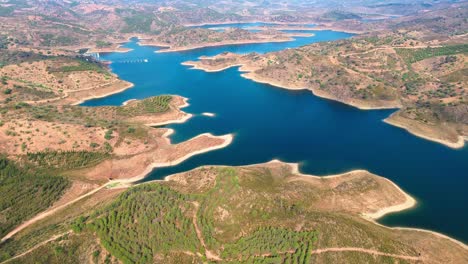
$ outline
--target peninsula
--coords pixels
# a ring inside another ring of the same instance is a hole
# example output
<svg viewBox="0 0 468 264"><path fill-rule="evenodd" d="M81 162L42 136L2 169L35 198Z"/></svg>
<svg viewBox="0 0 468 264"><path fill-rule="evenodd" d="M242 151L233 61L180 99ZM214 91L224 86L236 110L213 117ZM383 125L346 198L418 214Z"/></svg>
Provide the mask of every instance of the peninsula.
<svg viewBox="0 0 468 264"><path fill-rule="evenodd" d="M11 263L330 263L468 263L467 231L462 230L468 215L463 210L467 201L464 190L467 166L465 141L468 137L467 25L468 1L424 0L384 2L366 1L315 1L177 0L157 1L135 0L1 0L0 13L0 264ZM264 83L292 90L309 90L318 96L363 109L396 109L383 121L459 151L420 140L380 122L382 112L361 111L316 98L307 93L274 89L254 82ZM240 78L234 70L214 74L238 66L242 76L255 82ZM425 227L442 233L393 225ZM307 171L320 176L302 174L299 170ZM275 158L298 162L289 164ZM397 213L418 208L406 214Z"/></svg>
<svg viewBox="0 0 468 264"><path fill-rule="evenodd" d="M342 102L363 109L397 108L401 109L385 120L387 123L401 127L418 136L441 143L453 148L462 148L468 135L468 100L467 96L468 84L465 77L468 45L459 43L466 39L466 35L452 35L460 30L461 21L466 13L466 9L451 9L423 14L424 18L437 15L445 17L447 22L442 30L431 24L420 25L415 22L421 19L419 15L412 20L406 19L405 26L398 24L389 26L393 31L374 32L358 36L348 40L317 44L261 55L252 53L245 55L225 53L210 57L202 57L197 61L186 61L182 64L210 72L219 71L239 65L243 77L259 82L288 89L308 89L318 96ZM420 36L416 34L416 28L425 33ZM461 14L453 16L455 11Z"/></svg>
<svg viewBox="0 0 468 264"><path fill-rule="evenodd" d="M16 229L9 233L17 225L45 209L49 211L75 199L109 181L127 179L140 180L154 168L174 165L194 155L227 146L232 140L232 135L216 136L204 133L187 141L172 145L168 137L172 131L166 128L151 127L150 126L182 122L192 117L179 109L188 105L187 99L177 96L166 95L131 101L120 107L103 107L91 108L73 105L86 99L106 96L130 88L131 84L121 80L101 64L84 58L56 57L47 57L1 68L0 72L5 91L1 94L0 151L5 156L3 169L12 168L19 173L12 176L12 185L8 184L2 187L12 191L22 187L22 192L33 192L36 188L43 189L37 204L22 205L32 193L22 197L20 193L8 197L10 205L5 209L16 208L8 213L0 235L9 237L21 229Z"/></svg>
<svg viewBox="0 0 468 264"><path fill-rule="evenodd" d="M92 252L95 259L112 261L135 262L140 259L154 259L166 263L209 261L229 263L251 261L286 261L332 263L346 258L361 262L378 262L386 260L431 263L449 262L462 263L468 259L468 251L465 245L439 234L417 230L387 228L365 219L370 216L377 217L387 212L406 209L414 205L415 201L390 181L363 170L326 177L317 177L299 174L296 165L273 161L268 163L242 167L206 166L190 171L169 176L166 180L141 184L126 190L118 187L100 190L89 199L78 202L73 208L85 214L77 219L63 213L57 218L48 217L28 230L37 234L42 229L51 234L55 232L60 234L13 259L11 263L30 263L39 259L47 262L60 260L70 262L87 257L86 252ZM85 211L100 197L117 197L99 207L93 212ZM24 238L7 244L3 247L15 255L15 248L25 243ZM53 253L53 249L64 243L70 245L64 253Z"/></svg>

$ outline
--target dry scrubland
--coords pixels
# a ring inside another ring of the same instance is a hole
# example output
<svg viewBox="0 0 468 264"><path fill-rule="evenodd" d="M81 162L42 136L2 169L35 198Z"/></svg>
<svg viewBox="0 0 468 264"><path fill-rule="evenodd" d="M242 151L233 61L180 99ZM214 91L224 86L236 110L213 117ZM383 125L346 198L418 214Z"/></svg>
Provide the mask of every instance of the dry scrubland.
<svg viewBox="0 0 468 264"><path fill-rule="evenodd" d="M190 116L179 109L187 105L186 99L169 95L129 101L125 106L92 108L73 106L83 100L104 96L130 88L131 84L121 80L103 65L78 55L88 51L108 52L114 50L125 52L119 45L135 35L144 39L143 44L167 46L172 51L227 44L287 41L293 36L275 30L300 28L311 22L318 24L316 30L333 29L358 32L373 32L348 40L314 45L262 55L224 54L185 64L209 71L217 71L240 64L245 77L291 89L309 88L318 95L366 109L396 107L401 109L385 121L409 130L413 133L455 147L461 147L467 134L466 4L456 3L351 6L345 11L328 10L337 3L325 3L320 7L289 1L258 6L250 2L228 1L196 5L183 1L159 3L132 3L116 0L111 4L99 1L40 1L5 1L0 4L0 139L0 236L0 261L11 259L10 263L123 263L144 262L184 263L193 262L316 263L468 263L467 246L430 232L387 228L373 223L373 219L386 213L411 207L415 201L389 181L365 171L356 171L332 177L321 178L299 175L296 166L276 162L246 167L205 167L172 176L165 181L149 183L127 188L150 172L153 167L177 164L192 155L227 146L233 137L205 134L175 145L168 140L171 130L153 126L186 121ZM234 28L221 32L182 26L209 23L227 23L240 21L278 22L284 25L265 28L256 33ZM384 18L393 14L409 16L377 23L362 23L362 18Z"/></svg>
<svg viewBox="0 0 468 264"><path fill-rule="evenodd" d="M2 92L0 95L0 99L6 103L14 102L18 103L39 104L43 103L58 104L74 104L86 98L101 97L129 88L131 84L121 80L115 75L110 73L101 65L86 58L73 58L62 56L49 56L44 60L32 59L28 61L17 64L11 64L0 68L0 75L2 83Z"/></svg>
<svg viewBox="0 0 468 264"><path fill-rule="evenodd" d="M229 28L222 32L219 32L201 28L197 28L195 29L184 29L177 33L171 32L161 34L155 37L148 36L140 37L143 39L140 45L149 45L167 47L167 49L160 50L159 52L166 52L187 50L205 47L238 44L274 42L283 42L293 40L290 36L279 31L269 30L256 33L253 33L243 29Z"/></svg>
<svg viewBox="0 0 468 264"><path fill-rule="evenodd" d="M275 31L275 28L262 28L262 32L250 32L239 29L230 29L225 32L217 32L201 28L190 28L185 26L211 23L229 23L263 21L289 25L294 24L298 26L314 22L319 25L317 29L336 29L362 32L374 27L361 22L359 16L350 16L345 12L326 12L327 7L317 8L293 1L265 5L240 1L206 2L194 3L190 1L146 2L126 1L115 0L111 2L99 1L91 3L87 1L65 1L53 0L44 2L31 0L11 1L0 4L0 47L36 49L46 54L52 54L89 49L95 52L128 51L119 47L119 44L136 35L148 38L147 44L167 46L174 50L183 50L215 45L264 42L271 41L290 41L291 33L286 34ZM286 15L283 9L291 10Z"/></svg>
<svg viewBox="0 0 468 264"><path fill-rule="evenodd" d="M468 134L467 64L466 59L468 49L466 29L467 3L459 3L446 8L431 10L377 23L367 23L365 28L355 25L356 20L352 13L326 13L319 19L323 25L318 27L319 31L325 26L339 28L347 25L367 33L345 40L317 44L260 55L256 54L239 55L227 53L208 58L203 56L197 61L184 62L184 65L212 72L239 65L244 77L260 82L289 89L309 89L316 95L338 101L364 109L395 108L401 109L384 121L394 125L401 127L418 136L441 143L454 148L463 147ZM402 14L412 13L418 5L414 5L398 11ZM273 28L293 28L298 26L273 26ZM385 6L391 10L400 8L394 6Z"/></svg>
<svg viewBox="0 0 468 264"><path fill-rule="evenodd" d="M43 235L64 232L70 228L74 231L41 246L11 263L28 263L40 260L50 263L69 262L118 261L126 263L141 262L188 263L204 261L230 263L244 262L267 263L289 261L293 263L361 263L365 262L434 263L462 263L468 261L468 252L465 246L428 232L392 229L381 226L364 219L361 215L374 213L382 209L401 205L411 198L389 181L365 171L356 171L336 176L321 178L298 174L293 170L294 166L275 161L265 164L243 167L204 167L171 176L166 181L141 184L123 192L115 199L95 208L92 212L86 211L93 202L93 197L74 205L76 213L85 212L84 216L76 218L65 213L58 214L58 219L49 218L20 234L19 238L4 245L3 249L13 253L27 240L28 234ZM121 189L109 189L95 195L117 196Z"/></svg>
<svg viewBox="0 0 468 264"><path fill-rule="evenodd" d="M190 116L179 109L187 105L187 100L183 97L166 95L131 101L121 107L83 107L71 105L87 98L98 97L117 92L132 87L128 83L119 79L100 63L79 57L75 58L60 56L36 56L29 53L19 53L19 56L11 56L11 61L18 62L0 68L1 85L0 122L0 176L1 188L4 195L0 204L1 237L5 240L45 217L103 188L102 183L116 184L134 181L143 177L154 167L178 163L192 155L223 147L230 143L231 136L216 136L204 134L178 144L172 144L168 138L172 131L165 128L150 127L155 124L165 124L187 120Z"/></svg>
<svg viewBox="0 0 468 264"><path fill-rule="evenodd" d="M5 46L11 48L39 48L43 53L54 54L59 51L73 51L88 47L92 52L129 51L118 46L136 34L148 39L146 44L166 46L174 50L183 50L215 45L264 42L271 41L287 41L291 39L288 35L272 30L254 33L239 29L230 29L225 32L215 32L211 30L200 28L188 28L182 25L206 23L225 23L243 20L268 20L270 16L254 16L247 18L233 14L224 14L209 8L191 8L187 6L185 10L160 8L157 3L150 4L106 3L90 3L78 1L71 3L39 3L31 1L24 1L25 3L16 3L4 10L0 5L0 47Z"/></svg>

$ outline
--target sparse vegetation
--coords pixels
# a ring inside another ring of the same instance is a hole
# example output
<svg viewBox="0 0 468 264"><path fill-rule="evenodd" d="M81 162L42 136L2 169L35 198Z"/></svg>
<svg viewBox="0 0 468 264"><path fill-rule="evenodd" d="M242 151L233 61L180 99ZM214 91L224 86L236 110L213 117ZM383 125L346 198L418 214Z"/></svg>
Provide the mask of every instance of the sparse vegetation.
<svg viewBox="0 0 468 264"><path fill-rule="evenodd" d="M95 239L91 234L84 234L76 235L72 234L61 237L54 241L43 246L36 250L25 258L11 261L10 263L16 264L25 264L46 263L53 264L76 263L82 263L83 259L82 257L88 254L90 250L94 250L92 255L94 263L102 263L98 261L99 254L94 253L99 253L101 248ZM109 263L116 263L114 258L109 257Z"/></svg>
<svg viewBox="0 0 468 264"><path fill-rule="evenodd" d="M110 129L108 130L107 130L104 136L105 139L107 140L111 140L113 137L113 131L114 130Z"/></svg>
<svg viewBox="0 0 468 264"><path fill-rule="evenodd" d="M85 56L85 49L74 51L78 47L107 48L135 33L143 33L158 43L164 43L172 47L191 47L223 42L261 41L271 38L283 39L287 36L274 30L256 32L240 29L226 29L222 32L203 28L187 28L182 24L219 23L256 19L290 23L303 23L312 19L340 28L376 31L349 40L320 43L273 53L244 55L241 62L254 62L255 75L288 86L309 88L328 97L350 104L367 107L403 107L398 114L422 124L453 129L453 137L466 136L468 106L466 88L466 57L468 44L461 44L465 39L466 7L456 1L444 6L442 11L434 13L432 7L440 3L369 4L363 9L336 10L330 8L319 10L299 1L286 1L281 4L265 1L257 6L242 1L212 2L207 9L204 2L188 1L136 4L131 1L115 1L111 4L83 1L34 1L10 0L0 4L1 29L0 42L1 97L0 122L10 158L0 157L0 237L25 220L48 208L61 197L70 184L65 175L86 185L100 184L108 179L118 179L131 169L103 160L120 156L147 155L136 163L152 163L148 153L166 157L166 148L157 131L147 127L142 121L176 108L171 102L173 96L165 95L132 102L122 107L82 107L69 105L80 99L99 95L100 87L105 92L125 89L128 85L109 72L105 65ZM45 244L12 263L81 263L85 261L100 263L336 263L345 258L350 263L405 263L405 259L354 252L332 252L310 255L314 249L355 247L419 258L423 254L422 261L442 260L450 263L467 255L450 242L425 233L386 229L357 216L370 209L360 203L369 189L382 195L379 188L386 184L368 175L334 185L326 185L326 178L314 185L312 177L303 181L283 167L214 168L206 167L184 174L183 180L176 175L168 181L143 184L123 191L127 184L115 182L53 215L35 223L0 245L0 261L6 260L57 234L72 229L72 233ZM418 17L383 24L358 22L362 17L379 15L383 7L399 15L395 10ZM239 64L238 57L220 57L206 62L215 65ZM372 198L371 208L386 201L384 195ZM69 151L49 150L49 143L55 145L50 149L74 149ZM109 163L113 169L102 173ZM279 10L284 4L289 10ZM419 4L425 11L415 9ZM177 147L180 153L186 147ZM110 198L122 193L116 200Z"/></svg>
<svg viewBox="0 0 468 264"><path fill-rule="evenodd" d="M325 96L347 104L365 108L402 108L402 114L405 108L418 107L422 111L410 111L414 114L404 115L408 122L422 122L433 126L418 132L430 138L439 139L450 144L458 141L458 136L466 136L468 120L466 113L467 100L466 95L466 79L463 74L466 70L466 57L468 45L464 44L420 48L422 42L406 33L398 32L385 32L380 34L375 32L360 37L328 43L319 43L262 55L255 54L239 55L226 53L185 64L208 70L216 70L240 64L257 70L245 74L251 78L286 87L299 88L305 87Z"/></svg>

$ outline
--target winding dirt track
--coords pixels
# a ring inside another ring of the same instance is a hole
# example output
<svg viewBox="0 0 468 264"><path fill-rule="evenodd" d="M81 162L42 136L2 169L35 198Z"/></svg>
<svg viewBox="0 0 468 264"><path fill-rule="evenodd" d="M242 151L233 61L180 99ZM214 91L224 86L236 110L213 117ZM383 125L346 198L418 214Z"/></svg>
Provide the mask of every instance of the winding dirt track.
<svg viewBox="0 0 468 264"><path fill-rule="evenodd" d="M198 225L197 220L197 213L199 209L199 203L197 202L193 202L194 207L195 205L195 210L193 218L193 222L197 236L200 242L205 250L205 256L209 259L217 261L221 261L222 260L219 256L207 249L207 247L203 238L203 235Z"/></svg>
<svg viewBox="0 0 468 264"><path fill-rule="evenodd" d="M110 82L86 88L78 89L76 90L64 91L64 95L52 98L34 101L26 101L26 103L31 104L37 104L48 103L63 100L67 98L72 94L81 92L86 91L96 90L96 89L107 86L110 86L122 80L118 79L117 79ZM123 88L125 89L121 89L114 91L116 92L110 92L109 94L117 93L128 88ZM81 100L77 102L81 102Z"/></svg>
<svg viewBox="0 0 468 264"><path fill-rule="evenodd" d="M421 45L419 46L409 46L411 47L405 46L388 46L376 48L369 50L361 52L349 53L341 55L345 57L348 56L359 55L366 54L380 50L389 50L393 51L398 48L401 49L413 49L432 48L438 48L443 47L439 45L427 46Z"/></svg>
<svg viewBox="0 0 468 264"><path fill-rule="evenodd" d="M351 247L343 247L341 248L325 248L314 250L311 253L312 255L316 254L320 254L330 252L357 252L375 255L380 256L384 256L394 258L402 259L406 260L419 261L423 260L423 258L419 256L415 256L401 255L382 252L370 249L359 248Z"/></svg>
<svg viewBox="0 0 468 264"><path fill-rule="evenodd" d="M105 187L109 185L109 183L107 183L89 192L78 197L71 201L64 204L43 212L28 220L24 222L11 231L6 235L2 238L0 242L3 242L10 238L27 227L40 220L45 218L70 205L97 192Z"/></svg>
<svg viewBox="0 0 468 264"><path fill-rule="evenodd" d="M47 240L44 241L37 244L33 247L28 250L5 261L0 263L1 264L7 263L11 261L26 255L31 252L44 245L50 242L54 241L63 236L67 234L71 233L71 231L67 231L67 232L55 235L56 236L53 236Z"/></svg>
<svg viewBox="0 0 468 264"><path fill-rule="evenodd" d="M350 247L343 247L339 248L324 248L311 251L311 255L317 254L321 254L329 252L356 252L374 255L378 256L382 256L413 261L421 261L424 259L420 256L413 256L394 254L382 252L370 249ZM3 242L30 225L52 214L65 207L93 194L109 185L109 182L67 203L40 214L19 226L6 235L1 241ZM198 237L205 250L205 254L207 258L216 261L222 261L222 259L216 254L208 250L203 238L202 232L198 226L196 213L199 209L199 205L197 202L193 202L195 208L195 212L193 218L193 223ZM69 231L64 233L56 235L40 243L28 250L5 261L0 264L2 264L21 257L33 251L41 246L57 239L72 231Z"/></svg>

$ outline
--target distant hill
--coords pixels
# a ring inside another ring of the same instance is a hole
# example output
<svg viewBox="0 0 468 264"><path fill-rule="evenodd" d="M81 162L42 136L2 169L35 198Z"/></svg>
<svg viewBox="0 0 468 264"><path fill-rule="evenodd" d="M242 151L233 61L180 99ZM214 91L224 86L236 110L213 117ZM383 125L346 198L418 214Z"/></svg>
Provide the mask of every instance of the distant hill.
<svg viewBox="0 0 468 264"><path fill-rule="evenodd" d="M320 17L321 20L336 21L354 19L360 20L362 17L354 13L344 11L340 11L336 10L335 11L331 11L324 14Z"/></svg>

